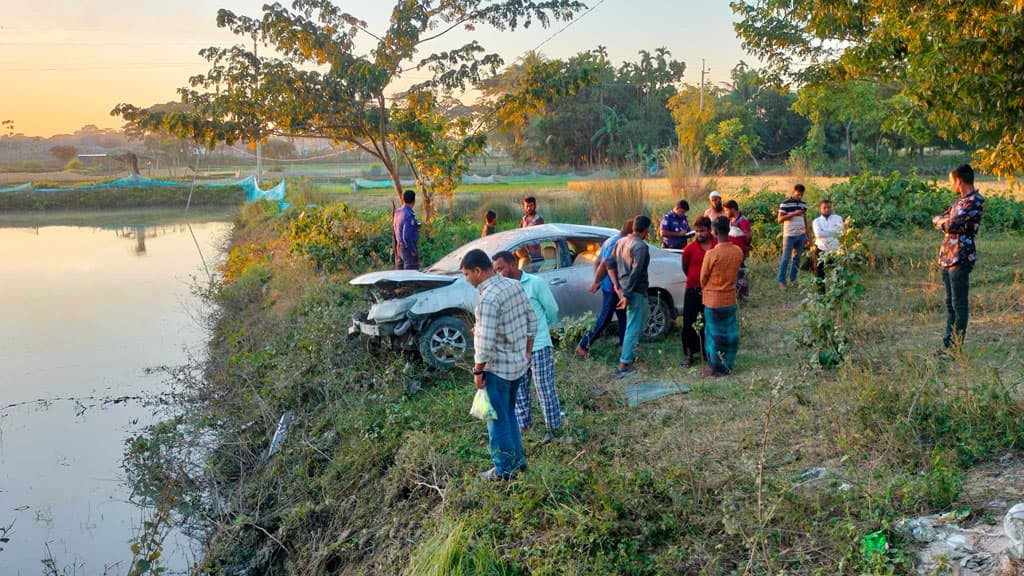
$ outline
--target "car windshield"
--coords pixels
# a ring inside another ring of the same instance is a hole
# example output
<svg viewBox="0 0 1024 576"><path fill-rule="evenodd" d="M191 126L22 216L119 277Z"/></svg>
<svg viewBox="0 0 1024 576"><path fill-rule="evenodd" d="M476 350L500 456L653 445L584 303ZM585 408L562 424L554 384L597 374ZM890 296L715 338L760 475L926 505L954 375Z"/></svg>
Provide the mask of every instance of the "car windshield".
<svg viewBox="0 0 1024 576"><path fill-rule="evenodd" d="M480 238L463 245L453 251L428 268L427 272L442 274L456 274L461 272L461 261L465 254L471 250L476 249L482 249L489 257L505 248L506 242L500 237L491 236L484 238Z"/></svg>

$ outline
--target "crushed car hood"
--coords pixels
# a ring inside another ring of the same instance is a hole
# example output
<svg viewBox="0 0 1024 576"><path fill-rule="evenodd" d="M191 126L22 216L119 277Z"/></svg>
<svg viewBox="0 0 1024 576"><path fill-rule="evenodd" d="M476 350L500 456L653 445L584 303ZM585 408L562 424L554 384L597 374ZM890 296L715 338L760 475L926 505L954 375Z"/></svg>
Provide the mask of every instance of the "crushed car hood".
<svg viewBox="0 0 1024 576"><path fill-rule="evenodd" d="M408 270L394 270L377 272L362 275L349 281L351 285L368 288L378 301L382 300L402 298L426 291L431 290L454 283L459 277L455 275L448 275L430 274L418 271Z"/></svg>

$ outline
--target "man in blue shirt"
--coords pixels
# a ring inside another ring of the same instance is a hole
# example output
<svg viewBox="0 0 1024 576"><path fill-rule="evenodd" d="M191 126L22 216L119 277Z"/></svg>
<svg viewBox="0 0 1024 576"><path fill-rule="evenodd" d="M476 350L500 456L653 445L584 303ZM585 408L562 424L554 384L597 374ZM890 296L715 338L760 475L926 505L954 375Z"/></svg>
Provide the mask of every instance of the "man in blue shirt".
<svg viewBox="0 0 1024 576"><path fill-rule="evenodd" d="M612 236L603 243L594 270L594 281L590 288L590 292L594 293L600 289L602 294L602 308L595 322L594 328L585 335L578 345L575 352L578 357L587 357L591 345L604 331L611 323L614 316L617 320L619 346L621 346L625 335L626 319L626 309L616 309L618 302L618 297L607 274L606 262L611 259L616 245L619 240L632 234L634 220L630 219L624 223L619 233Z"/></svg>
<svg viewBox="0 0 1024 576"><path fill-rule="evenodd" d="M541 442L548 443L559 433L561 426L561 408L555 384L553 345L550 335L550 326L558 322L558 306L550 289L542 278L520 271L518 264L518 258L508 251L496 253L492 258L495 271L503 276L520 282L528 297L537 321L537 328L532 347L530 358L530 372L544 415L547 431ZM527 433L532 423L530 386L524 385L517 388L515 407L515 414L522 434Z"/></svg>
<svg viewBox="0 0 1024 576"><path fill-rule="evenodd" d="M683 249L687 242L688 236L691 235L691 228L688 222L687 213L689 209L689 203L685 200L679 200L673 209L665 214L660 221L660 227L662 238L662 247L668 249Z"/></svg>
<svg viewBox="0 0 1024 576"><path fill-rule="evenodd" d="M416 218L413 208L415 204L415 191L406 189L403 194L403 206L395 211L393 215L393 231L395 242L394 246L395 266L396 270L419 270L419 256L418 247L420 223Z"/></svg>

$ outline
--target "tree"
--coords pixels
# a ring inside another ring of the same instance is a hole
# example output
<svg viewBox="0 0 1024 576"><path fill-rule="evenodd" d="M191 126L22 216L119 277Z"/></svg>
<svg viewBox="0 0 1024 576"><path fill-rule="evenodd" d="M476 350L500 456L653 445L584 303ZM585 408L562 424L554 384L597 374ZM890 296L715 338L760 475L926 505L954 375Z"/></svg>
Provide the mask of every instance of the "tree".
<svg viewBox="0 0 1024 576"><path fill-rule="evenodd" d="M454 192L468 166L468 159L482 151L486 143L486 135L476 128L472 116L450 113L455 103L449 103L448 110L443 109L433 94L426 92L417 92L410 95L407 106L396 112L392 120L398 137L395 144L412 169L424 196L424 204L428 210L433 210L436 195L446 199L448 203L450 220L454 218ZM429 220L433 214L428 212L426 216Z"/></svg>
<svg viewBox="0 0 1024 576"><path fill-rule="evenodd" d="M879 97L879 87L868 81L849 80L851 81L820 83L806 87L800 91L794 110L806 116L816 124L822 124L827 121L834 121L842 125L844 136L844 148L849 166L854 165L854 127L863 132L861 140L868 140L870 136L879 134L886 115L886 111Z"/></svg>
<svg viewBox="0 0 1024 576"><path fill-rule="evenodd" d="M417 104L418 93L443 94L465 89L497 71L504 61L474 40L452 49L419 56L425 45L457 29L488 25L500 31L569 20L586 6L575 0L432 0L395 2L388 29L380 34L369 31L367 23L339 9L330 0L295 0L290 9L276 3L265 5L259 20L221 9L218 13L218 25L270 48L279 58L255 57L256 48L206 49L205 56L227 64L214 67L207 75L190 80L194 90L183 92L183 100L195 105L195 133L209 139L230 141L244 136L259 141L272 133L324 138L353 145L379 160L393 181L397 194L403 192L398 170L405 159L396 146L406 135L398 133L392 118ZM393 99L390 86L411 70L428 70L431 78L413 86L405 94ZM224 95L221 89L241 77L250 80L231 95ZM375 45L369 52L356 42L363 35Z"/></svg>
<svg viewBox="0 0 1024 576"><path fill-rule="evenodd" d="M77 156L78 150L75 146L69 145L55 145L48 150L61 164L66 164L68 161Z"/></svg>
<svg viewBox="0 0 1024 576"><path fill-rule="evenodd" d="M730 5L740 20L734 25L748 50L767 63L775 79L815 85L831 80L862 79L889 82L927 112L927 120L946 140L961 139L977 148L974 155L982 168L996 175L1010 177L1024 171L1024 60L1019 57L1021 40L1024 36L1024 3L1019 0L997 0L982 2L955 2L867 0L858 2L818 2L814 0L734 0Z"/></svg>
<svg viewBox="0 0 1024 576"><path fill-rule="evenodd" d="M700 105L700 91L698 87L687 85L668 101L668 106L675 121L679 150L691 157L701 157L705 149L706 134L712 129L716 106L714 97L715 93L715 87L705 88L707 97L702 109Z"/></svg>
<svg viewBox="0 0 1024 576"><path fill-rule="evenodd" d="M513 135L514 151L516 159L530 159L553 164L588 165L598 163L618 163L635 158L640 147L650 151L675 144L675 133L672 118L666 107L667 100L676 93L676 85L685 69L685 64L672 59L668 49L660 48L651 53L641 50L637 62L624 62L618 69L609 62L605 48L582 52L566 60L544 60L532 62L522 70L511 69L506 72L521 84L528 83L533 87L526 91L533 98L523 107L505 107L501 129ZM511 85L513 78L501 80L496 86Z"/></svg>
<svg viewBox="0 0 1024 576"><path fill-rule="evenodd" d="M745 125L741 117L732 117L719 123L712 132L707 135L706 144L711 153L721 158L722 162L735 172L742 172L752 160L757 165L757 160L754 154L754 150L760 143L759 137L754 133L751 126Z"/></svg>

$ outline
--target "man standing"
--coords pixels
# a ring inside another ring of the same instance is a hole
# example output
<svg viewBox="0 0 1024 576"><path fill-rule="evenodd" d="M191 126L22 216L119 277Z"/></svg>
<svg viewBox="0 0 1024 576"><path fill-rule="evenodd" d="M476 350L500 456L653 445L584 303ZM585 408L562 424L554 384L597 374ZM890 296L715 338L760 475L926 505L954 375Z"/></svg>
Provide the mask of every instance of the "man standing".
<svg viewBox="0 0 1024 576"><path fill-rule="evenodd" d="M612 322L613 316L617 319L618 343L621 348L623 342L627 323L626 310L618 308L618 296L612 284L610 275L608 274L607 263L612 259L615 248L620 239L627 237L633 232L633 220L629 219L624 223L619 233L608 238L602 245L594 270L594 281L589 289L592 294L600 288L602 295L602 308L595 322L594 328L582 338L575 351L578 357L587 357L592 344Z"/></svg>
<svg viewBox="0 0 1024 576"><path fill-rule="evenodd" d="M696 235L695 241L685 247L682 254L682 268L686 279L683 306L682 345L684 354L683 367L688 367L692 365L697 354L703 354L703 347L700 335L693 326L699 313L703 310L703 304L700 277L705 253L716 245L716 241L711 234L711 221L706 217L701 217L694 224Z"/></svg>
<svg viewBox="0 0 1024 576"><path fill-rule="evenodd" d="M622 239L617 243L612 258L606 264L613 285L619 297L618 307L627 309L626 329L616 376L623 377L635 372L633 365L636 360L637 346L647 325L649 309L647 292L649 287L648 269L650 257L646 241L651 225L651 219L643 214L634 218L633 232L630 236Z"/></svg>
<svg viewBox="0 0 1024 576"><path fill-rule="evenodd" d="M984 199L974 186L974 172L970 164L963 164L950 172L950 185L959 196L949 209L932 219L933 225L945 234L939 253L938 261L942 270L947 316L942 352L948 353L950 349L959 350L965 336L969 314L969 277L976 261L975 236L979 229L982 218Z"/></svg>
<svg viewBox="0 0 1024 576"><path fill-rule="evenodd" d="M827 198L821 200L819 204L819 215L812 223L814 238L814 249L815 273L818 278L823 280L825 276L825 266L826 254L833 253L839 248L844 228L844 222L843 218L833 213L831 201Z"/></svg>
<svg viewBox="0 0 1024 576"><path fill-rule="evenodd" d="M740 211L738 204L735 200L730 200L724 204L730 224L729 240L741 248L744 255L743 263L738 271L736 285L739 299L745 302L749 295L749 280L748 271L745 263L752 245L752 230L750 221Z"/></svg>
<svg viewBox="0 0 1024 576"><path fill-rule="evenodd" d="M708 218L714 223L718 218L726 215L722 202L722 196L716 189L710 193L709 198L711 206L704 212L704 216Z"/></svg>
<svg viewBox="0 0 1024 576"><path fill-rule="evenodd" d="M687 213L689 209L689 203L685 200L679 200L673 208L663 216L660 222L660 229L662 237L662 247L668 249L683 249L687 242L688 237L692 234L691 228L688 222Z"/></svg>
<svg viewBox="0 0 1024 576"><path fill-rule="evenodd" d="M783 244L777 279L780 287L786 288L786 276L788 271L790 283L795 282L803 250L809 246L807 235L807 221L806 216L807 206L803 201L805 188L801 183L794 186L792 196L781 203L778 212L777 221L783 224Z"/></svg>
<svg viewBox="0 0 1024 576"><path fill-rule="evenodd" d="M461 270L467 281L478 290L479 296L475 310L474 345L474 379L477 389L486 389L490 402L496 413L496 419L487 421L491 451L494 467L481 474L481 478L489 480L508 480L518 472L527 470L519 427L513 410L518 387L528 385L525 381L530 363L530 355L537 326L537 320L526 294L520 283L496 274L489 257L481 250L475 249L468 252L461 261Z"/></svg>
<svg viewBox="0 0 1024 576"><path fill-rule="evenodd" d="M519 227L524 228L537 225L544 224L544 219L537 211L536 198L532 196L528 196L523 199L524 216L521 219Z"/></svg>
<svg viewBox="0 0 1024 576"><path fill-rule="evenodd" d="M702 296L704 307L705 339L705 349L710 366L703 371L701 376L713 376L732 373L739 342L735 281L738 270L743 260L742 249L729 241L729 220L723 216L712 224L718 242L716 246L706 253L702 264L701 275Z"/></svg>
<svg viewBox="0 0 1024 576"><path fill-rule="evenodd" d="M558 307L553 295L544 280L521 271L518 266L518 259L510 251L500 251L492 257L495 271L503 277L519 281L526 292L537 320L537 327L530 358L530 373L539 398L547 429L541 443L548 443L559 433L561 425L561 408L555 385L555 368L549 327L558 321ZM515 402L515 413L521 433L525 435L532 423L530 386L525 383L518 387Z"/></svg>
<svg viewBox="0 0 1024 576"><path fill-rule="evenodd" d="M481 237L485 237L495 233L496 221L496 213L492 210L488 210L485 214L485 222L481 233Z"/></svg>
<svg viewBox="0 0 1024 576"><path fill-rule="evenodd" d="M418 247L420 223L417 219L413 210L416 196L414 190L405 190L403 194L403 206L397 209L393 215L393 232L395 240L395 269L400 270L417 270L419 266L419 256Z"/></svg>

